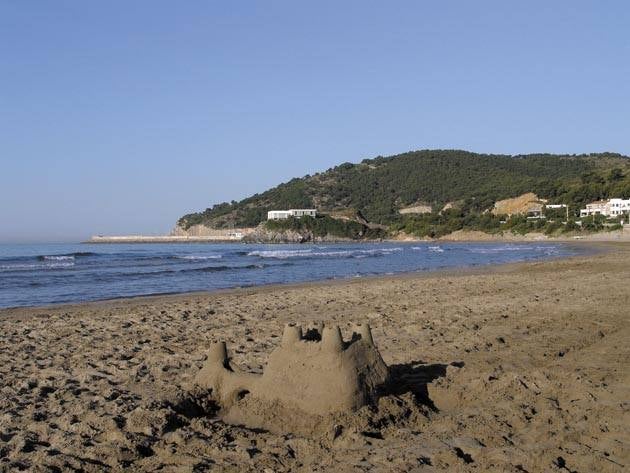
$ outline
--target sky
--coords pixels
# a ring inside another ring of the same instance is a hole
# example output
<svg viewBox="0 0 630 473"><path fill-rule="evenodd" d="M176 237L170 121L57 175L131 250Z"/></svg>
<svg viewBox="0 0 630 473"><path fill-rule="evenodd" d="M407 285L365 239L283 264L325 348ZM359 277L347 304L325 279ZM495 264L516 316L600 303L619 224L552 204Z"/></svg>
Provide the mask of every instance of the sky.
<svg viewBox="0 0 630 473"><path fill-rule="evenodd" d="M630 2L624 1L373 1L132 1L0 0L0 242L78 241L94 234L159 234L168 232L181 215L224 201L238 200L296 177L328 169L340 163L419 149L452 149L511 154L539 152L576 153L611 151L630 155Z"/></svg>

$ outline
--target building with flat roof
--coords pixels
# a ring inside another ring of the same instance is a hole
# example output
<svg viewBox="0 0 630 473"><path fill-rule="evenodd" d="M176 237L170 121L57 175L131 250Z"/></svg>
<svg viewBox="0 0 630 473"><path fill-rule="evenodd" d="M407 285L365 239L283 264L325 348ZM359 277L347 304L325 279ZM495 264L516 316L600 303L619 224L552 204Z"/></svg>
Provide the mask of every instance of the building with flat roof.
<svg viewBox="0 0 630 473"><path fill-rule="evenodd" d="M609 200L609 208L610 216L618 216L630 213L630 199L613 198Z"/></svg>
<svg viewBox="0 0 630 473"><path fill-rule="evenodd" d="M305 216L316 217L317 213L317 209L291 209L287 210L273 210L268 212L268 220L278 220L287 219L291 217L298 218Z"/></svg>
<svg viewBox="0 0 630 473"><path fill-rule="evenodd" d="M580 210L580 216L602 215L608 217L615 217L624 215L630 213L630 199L611 198L613 199L596 201L586 205L586 208Z"/></svg>

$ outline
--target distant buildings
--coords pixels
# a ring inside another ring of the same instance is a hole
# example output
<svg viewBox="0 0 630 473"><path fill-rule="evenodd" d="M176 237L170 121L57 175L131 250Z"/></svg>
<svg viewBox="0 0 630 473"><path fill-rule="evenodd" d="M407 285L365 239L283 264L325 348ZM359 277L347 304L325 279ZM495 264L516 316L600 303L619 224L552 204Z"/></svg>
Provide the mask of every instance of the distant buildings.
<svg viewBox="0 0 630 473"><path fill-rule="evenodd" d="M630 199L612 198L614 199L596 201L586 205L586 208L580 210L580 217L595 215L602 215L608 217L615 217L630 213Z"/></svg>
<svg viewBox="0 0 630 473"><path fill-rule="evenodd" d="M299 218L305 216L316 217L317 213L317 209L291 209L287 210L273 210L268 212L268 220L278 220L287 219L290 217Z"/></svg>
<svg viewBox="0 0 630 473"><path fill-rule="evenodd" d="M568 215L567 204L548 204L544 203L542 204L534 205L529 208L527 212L527 219L544 219L548 218L547 211L550 210L557 210L565 209Z"/></svg>

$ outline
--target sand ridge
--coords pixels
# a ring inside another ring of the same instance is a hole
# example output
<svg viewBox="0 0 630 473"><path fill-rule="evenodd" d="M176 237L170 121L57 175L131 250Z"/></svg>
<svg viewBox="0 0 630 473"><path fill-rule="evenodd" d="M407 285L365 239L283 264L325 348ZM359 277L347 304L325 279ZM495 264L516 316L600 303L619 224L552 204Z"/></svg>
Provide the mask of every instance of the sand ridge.
<svg viewBox="0 0 630 473"><path fill-rule="evenodd" d="M166 297L143 298L80 305L0 311L0 471L157 471L530 471L625 471L630 463L630 373L628 368L630 327L630 246L609 245L610 252L564 260L511 265L484 271L358 280L345 283L302 285ZM217 408L207 396L190 394L189 387L204 363L211 343L226 340L235 364L247 371L262 373L271 352L280 344L282 326L289 322L314 323L324 318L336 322L348 338L356 321L368 322L383 358L399 381L398 387L380 398L376 407L364 407L352 416L340 416L327 436L315 438L227 425L213 416Z"/></svg>

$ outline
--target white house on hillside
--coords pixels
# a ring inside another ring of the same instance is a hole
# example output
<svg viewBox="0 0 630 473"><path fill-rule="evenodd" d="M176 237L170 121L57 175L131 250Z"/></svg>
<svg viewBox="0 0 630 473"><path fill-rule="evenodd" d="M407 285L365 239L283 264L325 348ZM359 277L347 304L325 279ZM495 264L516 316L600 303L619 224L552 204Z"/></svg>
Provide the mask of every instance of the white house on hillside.
<svg viewBox="0 0 630 473"><path fill-rule="evenodd" d="M290 217L299 218L305 216L316 217L317 213L317 209L291 209L287 210L273 210L268 212L268 220L276 220L287 219Z"/></svg>
<svg viewBox="0 0 630 473"><path fill-rule="evenodd" d="M615 217L630 213L630 199L612 198L614 199L596 201L586 205L586 208L580 210L580 217L600 214L609 217Z"/></svg>
<svg viewBox="0 0 630 473"><path fill-rule="evenodd" d="M607 201L603 200L599 200L601 201L596 201L586 205L586 208L580 210L580 216L587 216L600 214L605 216L607 211L606 212Z"/></svg>
<svg viewBox="0 0 630 473"><path fill-rule="evenodd" d="M614 198L609 200L610 210L610 216L618 216L630 213L630 199L624 199Z"/></svg>

